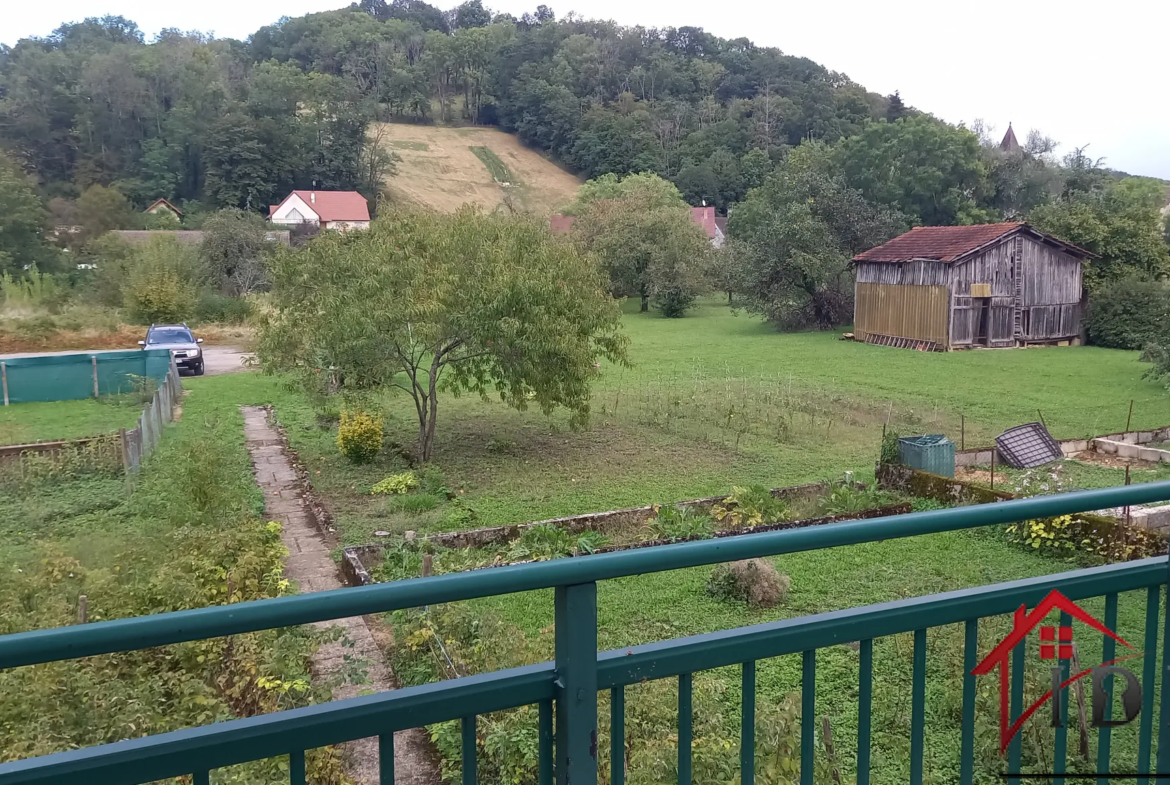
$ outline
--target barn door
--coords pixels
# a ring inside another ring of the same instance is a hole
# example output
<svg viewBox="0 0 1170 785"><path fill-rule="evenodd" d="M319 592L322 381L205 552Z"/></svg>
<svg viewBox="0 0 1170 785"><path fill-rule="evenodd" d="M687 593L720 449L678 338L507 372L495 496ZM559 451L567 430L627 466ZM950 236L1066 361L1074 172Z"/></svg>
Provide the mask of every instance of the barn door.
<svg viewBox="0 0 1170 785"><path fill-rule="evenodd" d="M976 314L975 319L976 329L973 343L977 345L990 346L991 323L991 297L978 297L972 299L972 306Z"/></svg>

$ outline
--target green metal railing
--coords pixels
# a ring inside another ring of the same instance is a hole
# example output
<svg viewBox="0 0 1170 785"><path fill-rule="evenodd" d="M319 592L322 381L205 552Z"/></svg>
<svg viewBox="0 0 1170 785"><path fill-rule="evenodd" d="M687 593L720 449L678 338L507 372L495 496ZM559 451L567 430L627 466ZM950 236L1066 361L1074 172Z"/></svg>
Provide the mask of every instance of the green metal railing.
<svg viewBox="0 0 1170 785"><path fill-rule="evenodd" d="M910 747L910 783L920 785L924 778L927 629L945 625L964 624L964 666L960 771L945 776L966 785L974 782L975 667L979 620L1034 606L1055 588L1073 601L1105 596L1105 623L1116 624L1118 593L1146 590L1145 656L1138 754L1139 772L1151 771L1158 626L1170 631L1158 599L1170 576L1166 556L814 615L597 653L597 581L641 574L1160 501L1170 500L1170 481L680 544L455 574L0 637L0 669L544 588L555 589L555 661L1 764L0 785L39 783L135 784L191 774L195 785L206 785L214 769L271 757L289 755L291 785L305 783L304 750L377 735L380 739L382 784L393 783L393 732L443 721L462 719L463 783L476 783L475 732L477 715L536 704L539 718L539 782L543 785L594 785L597 780L598 692L610 691L611 783L624 785L625 687L650 680L678 679L679 782L692 781L692 679L695 672L734 665L742 668L741 783L754 782L756 662L790 653L802 655L801 784L813 783L816 651L828 646L859 641L857 783L870 783L874 639L905 633L913 634ZM1156 770L1170 773L1170 679L1161 680ZM1023 643L1014 649L1011 698L1013 718L1023 706ZM1057 731L1053 782L1063 782L1067 739ZM1098 740L1098 771L1110 771L1110 735L1103 727ZM1007 752L1009 770L1019 771L1021 752L1018 735ZM1167 640L1163 640L1162 669L1167 668ZM1106 637L1106 660L1114 653Z"/></svg>

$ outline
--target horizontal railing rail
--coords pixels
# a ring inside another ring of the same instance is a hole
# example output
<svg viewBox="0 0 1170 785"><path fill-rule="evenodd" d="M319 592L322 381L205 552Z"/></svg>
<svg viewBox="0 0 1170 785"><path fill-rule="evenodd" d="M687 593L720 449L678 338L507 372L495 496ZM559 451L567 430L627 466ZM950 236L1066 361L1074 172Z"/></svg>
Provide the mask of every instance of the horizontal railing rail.
<svg viewBox="0 0 1170 785"><path fill-rule="evenodd" d="M376 613L527 591L591 583L601 580L934 533L1170 500L1170 481L1038 497L780 531L495 568L205 608L0 636L0 669L150 647Z"/></svg>
<svg viewBox="0 0 1170 785"><path fill-rule="evenodd" d="M802 656L800 782L812 785L816 750L816 652L828 646L858 641L859 666L856 780L861 785L870 781L874 639L906 633L913 634L909 782L924 782L927 630L947 625L964 624L960 784L974 783L975 666L979 620L1036 605L1055 588L1072 600L1105 597L1105 625L1115 626L1119 593L1146 590L1144 684L1137 758L1139 768L1150 772L1154 737L1153 708L1161 590L1170 574L1167 557L1157 557L790 619L597 653L597 580L976 527L1170 499L1170 481L913 514L494 569L0 637L0 666L4 668L522 591L555 588L555 662L468 677L19 761L0 765L0 785L67 782L129 785L191 774L195 785L208 785L213 769L286 754L291 785L305 783L305 750L378 735L383 785L393 785L393 732L443 721L462 720L463 785L476 783L477 715L532 705L538 706L539 783L594 785L597 780L598 692L610 691L610 783L623 785L625 773L625 686L676 677L678 686L678 780L692 781L693 673L740 664L742 670L740 782L754 782L756 662L784 655ZM1162 681L1157 770L1170 768L1170 678ZM1011 717L1023 710L1023 645L1012 650ZM1067 759L1067 729L1056 729L1052 780L1062 783ZM1109 727L1099 729L1098 771L1109 771ZM1018 735L1006 754L1008 770L1020 771L1021 751ZM1104 638L1104 660L1113 657L1112 639Z"/></svg>

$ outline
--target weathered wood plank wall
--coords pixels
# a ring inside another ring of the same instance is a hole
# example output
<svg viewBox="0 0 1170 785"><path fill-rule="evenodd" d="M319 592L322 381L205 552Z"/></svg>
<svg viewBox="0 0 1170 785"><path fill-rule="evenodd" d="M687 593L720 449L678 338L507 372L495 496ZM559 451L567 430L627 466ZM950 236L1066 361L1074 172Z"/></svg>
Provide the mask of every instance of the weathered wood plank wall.
<svg viewBox="0 0 1170 785"><path fill-rule="evenodd" d="M909 286L858 282L855 289L855 336L864 341L870 334L890 336L937 342L940 346L947 346L948 307L949 295L946 286Z"/></svg>

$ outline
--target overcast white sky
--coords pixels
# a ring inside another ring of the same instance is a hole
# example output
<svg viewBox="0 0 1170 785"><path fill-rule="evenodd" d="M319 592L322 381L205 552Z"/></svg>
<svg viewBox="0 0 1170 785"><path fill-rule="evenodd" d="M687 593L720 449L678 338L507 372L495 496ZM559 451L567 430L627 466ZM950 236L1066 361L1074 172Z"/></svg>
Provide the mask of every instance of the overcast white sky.
<svg viewBox="0 0 1170 785"><path fill-rule="evenodd" d="M764 0L544 0L560 17L573 10L584 16L647 26L699 26L725 38L742 37L811 59L845 74L874 92L900 92L907 103L955 123L982 118L1001 135L1011 121L1022 142L1029 128L1038 128L1061 143L1060 153L1084 144L1109 167L1170 180L1170 1L1112 0L1091 3L1080 0L1029 0L978 5L944 0L839 0L835 2L779 2ZM0 19L0 42L12 44L21 37L46 34L63 22L112 13L135 20L149 37L162 28L197 29L240 39L278 18L349 5L347 0L283 0L279 2L207 0L197 3L165 3L154 0L60 0L52 4L9 0ZM540 0L484 0L491 9L519 15L534 8ZM440 8L457 4L440 0Z"/></svg>

